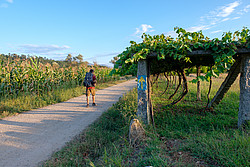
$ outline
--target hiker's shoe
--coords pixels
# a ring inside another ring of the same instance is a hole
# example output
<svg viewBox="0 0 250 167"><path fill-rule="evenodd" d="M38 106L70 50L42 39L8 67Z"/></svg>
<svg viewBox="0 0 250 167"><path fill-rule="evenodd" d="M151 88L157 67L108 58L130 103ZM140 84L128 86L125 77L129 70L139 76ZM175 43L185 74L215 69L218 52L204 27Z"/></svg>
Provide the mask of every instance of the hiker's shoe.
<svg viewBox="0 0 250 167"><path fill-rule="evenodd" d="M89 105L89 104L87 104L86 106L88 109Z"/></svg>
<svg viewBox="0 0 250 167"><path fill-rule="evenodd" d="M97 106L97 104L95 103L93 103L92 106Z"/></svg>

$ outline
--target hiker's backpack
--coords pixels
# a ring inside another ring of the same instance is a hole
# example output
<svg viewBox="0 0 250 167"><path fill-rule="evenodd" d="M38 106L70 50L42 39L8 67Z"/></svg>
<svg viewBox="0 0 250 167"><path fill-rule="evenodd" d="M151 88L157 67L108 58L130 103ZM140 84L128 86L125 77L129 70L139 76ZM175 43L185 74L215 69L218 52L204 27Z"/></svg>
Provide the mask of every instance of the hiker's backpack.
<svg viewBox="0 0 250 167"><path fill-rule="evenodd" d="M92 87L95 86L91 83L93 83L93 74L90 72L86 72L85 78L84 81L84 86L88 87Z"/></svg>

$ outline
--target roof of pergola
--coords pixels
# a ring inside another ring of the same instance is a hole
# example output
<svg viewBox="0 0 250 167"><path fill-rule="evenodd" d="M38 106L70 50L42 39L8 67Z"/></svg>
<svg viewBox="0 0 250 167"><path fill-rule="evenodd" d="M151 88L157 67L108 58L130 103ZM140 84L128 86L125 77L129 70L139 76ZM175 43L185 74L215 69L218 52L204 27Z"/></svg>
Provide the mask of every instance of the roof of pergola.
<svg viewBox="0 0 250 167"><path fill-rule="evenodd" d="M177 71L175 70L186 68L198 66L209 66L215 64L214 59L212 54L213 52L209 50L195 50L191 52L189 52L186 54L190 57L190 61L192 62L186 62L183 60L175 60L174 58L170 57L166 57L165 59L157 60L157 53L150 53L147 57L151 65L151 74L162 73L162 72L173 71ZM242 48L237 50L235 55L234 56L234 57L248 55L250 54L250 48Z"/></svg>

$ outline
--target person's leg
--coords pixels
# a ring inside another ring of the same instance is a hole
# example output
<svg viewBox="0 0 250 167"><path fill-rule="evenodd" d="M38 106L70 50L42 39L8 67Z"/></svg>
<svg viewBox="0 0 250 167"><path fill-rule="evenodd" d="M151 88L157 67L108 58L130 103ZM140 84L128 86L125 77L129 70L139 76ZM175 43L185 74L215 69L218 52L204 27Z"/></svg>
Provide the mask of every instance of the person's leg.
<svg viewBox="0 0 250 167"><path fill-rule="evenodd" d="M86 96L87 101L87 105L89 105L89 96Z"/></svg>
<svg viewBox="0 0 250 167"><path fill-rule="evenodd" d="M91 90L93 91L91 92L92 94L92 98L93 106L96 106L95 99L95 88Z"/></svg>
<svg viewBox="0 0 250 167"><path fill-rule="evenodd" d="M89 107L89 102L90 90L88 89L86 89L86 94L87 106L85 107Z"/></svg>

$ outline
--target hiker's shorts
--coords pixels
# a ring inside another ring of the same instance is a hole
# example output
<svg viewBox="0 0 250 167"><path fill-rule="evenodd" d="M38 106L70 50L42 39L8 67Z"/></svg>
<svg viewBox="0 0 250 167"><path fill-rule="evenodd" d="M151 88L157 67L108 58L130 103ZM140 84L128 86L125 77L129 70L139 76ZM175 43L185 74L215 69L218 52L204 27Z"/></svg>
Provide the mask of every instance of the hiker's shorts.
<svg viewBox="0 0 250 167"><path fill-rule="evenodd" d="M91 88L93 89L86 89L86 96L90 96L90 92L92 95L93 96L95 96L95 88Z"/></svg>

